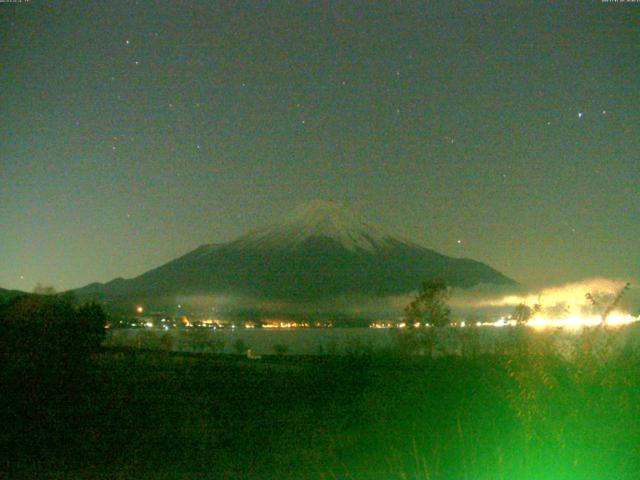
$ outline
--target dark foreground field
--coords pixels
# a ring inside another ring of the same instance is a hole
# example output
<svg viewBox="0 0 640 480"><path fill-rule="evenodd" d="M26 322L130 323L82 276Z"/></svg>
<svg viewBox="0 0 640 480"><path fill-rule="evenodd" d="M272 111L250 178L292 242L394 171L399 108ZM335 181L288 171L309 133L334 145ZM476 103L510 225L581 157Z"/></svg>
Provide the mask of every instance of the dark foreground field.
<svg viewBox="0 0 640 480"><path fill-rule="evenodd" d="M93 356L87 364L64 370L23 371L18 367L2 373L2 430L0 434L2 472L7 478L296 479L520 479L637 479L640 463L640 361L630 351L602 360L593 355L570 362L541 352L471 358L409 359L390 356L298 357L275 357L256 360L230 356L191 356L162 353L110 350Z"/></svg>

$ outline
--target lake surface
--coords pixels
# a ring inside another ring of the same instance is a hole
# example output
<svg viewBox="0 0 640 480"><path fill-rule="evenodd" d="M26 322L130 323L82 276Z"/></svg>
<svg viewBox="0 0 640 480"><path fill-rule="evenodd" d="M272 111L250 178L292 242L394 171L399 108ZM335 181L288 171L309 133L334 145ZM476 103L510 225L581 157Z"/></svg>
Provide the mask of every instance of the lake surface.
<svg viewBox="0 0 640 480"><path fill-rule="evenodd" d="M289 329L214 329L193 327L186 329L172 329L166 330L159 328L116 329L108 331L104 345L111 347L133 347L182 352L223 353L242 353L250 349L255 355L265 355L279 353L298 355L312 355L362 353L387 350L397 348L399 344L398 334L403 332L393 329L353 328L336 328L314 329L307 328ZM437 333L438 351L454 354L462 354L472 344L477 352L491 352L513 341L514 330L509 328L481 327L476 329L467 337L461 337L460 330L450 330ZM616 332L614 343L619 347L640 348L640 325L636 323ZM568 352L575 349L577 336L575 332L565 331L548 332L557 349Z"/></svg>

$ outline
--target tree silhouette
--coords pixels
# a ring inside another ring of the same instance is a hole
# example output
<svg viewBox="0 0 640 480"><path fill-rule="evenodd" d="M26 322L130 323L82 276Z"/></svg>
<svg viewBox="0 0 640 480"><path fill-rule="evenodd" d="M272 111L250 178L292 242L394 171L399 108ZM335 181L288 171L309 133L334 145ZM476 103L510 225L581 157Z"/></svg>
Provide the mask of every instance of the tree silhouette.
<svg viewBox="0 0 640 480"><path fill-rule="evenodd" d="M0 342L5 360L33 366L70 368L87 357L98 349L105 335L106 316L101 306L95 303L80 305L75 304L68 296L53 296L28 295L15 298L0 307Z"/></svg>
<svg viewBox="0 0 640 480"><path fill-rule="evenodd" d="M48 286L37 283L33 290L34 295L35 294L42 295L54 295L57 293L55 288L52 286Z"/></svg>
<svg viewBox="0 0 640 480"><path fill-rule="evenodd" d="M516 322L517 325L523 325L532 317L533 313L533 309L524 303L519 303L514 309L511 315L512 319Z"/></svg>
<svg viewBox="0 0 640 480"><path fill-rule="evenodd" d="M421 290L416 294L415 298L405 309L407 327L412 327L415 323L427 324L438 328L448 326L451 322L450 313L452 312L446 302L451 298L451 290L443 280L427 280L422 283Z"/></svg>

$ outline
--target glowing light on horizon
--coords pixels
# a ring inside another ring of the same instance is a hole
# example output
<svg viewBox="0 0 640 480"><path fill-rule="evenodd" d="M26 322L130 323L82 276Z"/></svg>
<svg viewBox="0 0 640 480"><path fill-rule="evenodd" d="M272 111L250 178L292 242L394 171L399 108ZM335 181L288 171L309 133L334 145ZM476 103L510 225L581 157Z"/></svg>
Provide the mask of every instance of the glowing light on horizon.
<svg viewBox="0 0 640 480"><path fill-rule="evenodd" d="M640 321L640 317L635 317L627 313L616 311L609 314L604 322L600 315L571 315L561 318L550 318L543 315L536 315L524 323L525 326L538 330L551 329L556 329L579 330L585 328L596 327L601 325L607 327L621 327ZM503 317L494 322L486 322L478 323L477 326L484 327L515 327L518 323L514 319Z"/></svg>
<svg viewBox="0 0 640 480"><path fill-rule="evenodd" d="M636 322L640 322L640 317L635 317L627 313L616 311L608 315L604 323L600 315L571 315L561 318L550 318L543 315L537 315L525 322L523 325L536 330L553 329L580 330L584 328L596 327L601 325L607 327L622 327ZM475 324L476 327L490 327L494 328L513 327L518 325L517 321L509 317L502 317L494 321L480 322ZM369 328L380 329L397 328L401 329L407 327L404 322L399 323L385 322L374 322L369 325ZM452 325L461 328L469 328L473 326L462 320L458 325ZM417 322L414 327L418 329L421 325ZM430 327L425 322L424 327ZM268 329L274 327L264 326Z"/></svg>
<svg viewBox="0 0 640 480"><path fill-rule="evenodd" d="M566 317L557 319L553 319L542 316L535 316L527 321L526 325L535 329L560 328L564 328L572 330L577 330L590 327L595 327L600 325L612 327L621 327L639 321L640 319L629 314L621 312L613 312L609 314L604 322L601 316L597 315L584 316L582 315L570 315Z"/></svg>
<svg viewBox="0 0 640 480"><path fill-rule="evenodd" d="M278 320L267 320L263 321L262 328L267 329L281 329L304 328L309 328L309 322L298 322L290 321L282 320L284 321Z"/></svg>
<svg viewBox="0 0 640 480"><path fill-rule="evenodd" d="M463 295L461 305L467 307L514 307L520 304L533 305L540 303L544 306L563 305L578 307L588 305L584 298L586 293L614 295L625 285L625 281L621 280L597 277L575 282L544 288L537 291L519 294L509 294L501 296L489 296L478 299L469 299L465 300Z"/></svg>

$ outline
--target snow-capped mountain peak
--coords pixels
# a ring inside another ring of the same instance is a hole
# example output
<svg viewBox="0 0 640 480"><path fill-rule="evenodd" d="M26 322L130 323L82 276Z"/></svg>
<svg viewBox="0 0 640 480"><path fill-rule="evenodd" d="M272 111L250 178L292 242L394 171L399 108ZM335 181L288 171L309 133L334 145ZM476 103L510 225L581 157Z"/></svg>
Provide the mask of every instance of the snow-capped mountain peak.
<svg viewBox="0 0 640 480"><path fill-rule="evenodd" d="M201 299L211 294L232 298L236 296L290 302L297 306L346 295L382 296L412 293L425 278L440 278L454 286L469 287L483 283L500 284L514 284L512 280L486 265L472 260L451 258L405 240L385 234L380 228L365 221L356 214L334 202L315 201L299 207L276 224L255 231L228 243L204 245L180 257L132 279L92 285L78 291L88 298L124 302L130 307L132 301L139 298L146 302L191 295ZM270 305L264 312L272 315L274 311ZM237 311L243 312L246 307L239 303Z"/></svg>
<svg viewBox="0 0 640 480"><path fill-rule="evenodd" d="M277 223L255 231L239 239L236 244L261 248L288 247L302 243L309 239L323 237L332 239L338 242L345 248L352 251L362 250L373 251L386 245L391 241L391 237L383 232L379 227L368 222L348 209L335 202L316 200L299 206Z"/></svg>

